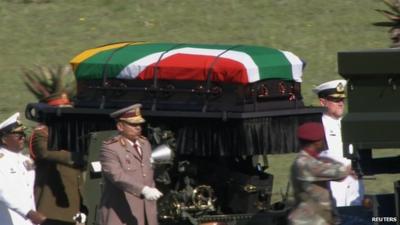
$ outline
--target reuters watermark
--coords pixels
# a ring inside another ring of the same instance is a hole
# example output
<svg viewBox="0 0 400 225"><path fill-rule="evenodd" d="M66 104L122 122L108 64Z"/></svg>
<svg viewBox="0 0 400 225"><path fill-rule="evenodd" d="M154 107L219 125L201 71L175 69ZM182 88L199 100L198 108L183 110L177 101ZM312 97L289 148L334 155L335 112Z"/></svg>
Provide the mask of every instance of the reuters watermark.
<svg viewBox="0 0 400 225"><path fill-rule="evenodd" d="M373 217L371 218L372 222L397 222L398 220L398 218L396 217Z"/></svg>

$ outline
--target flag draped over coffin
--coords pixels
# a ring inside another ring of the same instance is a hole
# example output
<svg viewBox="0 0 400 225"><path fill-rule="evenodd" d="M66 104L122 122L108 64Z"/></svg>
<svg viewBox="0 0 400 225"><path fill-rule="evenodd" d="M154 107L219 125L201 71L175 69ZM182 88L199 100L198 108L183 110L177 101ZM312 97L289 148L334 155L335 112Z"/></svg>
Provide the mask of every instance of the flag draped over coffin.
<svg viewBox="0 0 400 225"><path fill-rule="evenodd" d="M219 82L224 82L244 84L251 83L266 79L277 79L292 80L298 82L302 82L302 73L304 66L304 62L298 57L290 52L266 47L243 45L220 45L198 44L158 43L135 42L123 42L98 47L86 50L74 57L70 62L74 70L77 80L85 80L110 78L119 79L132 79L147 80L152 79L157 75L157 79L170 80L207 80L209 77L212 81Z"/></svg>

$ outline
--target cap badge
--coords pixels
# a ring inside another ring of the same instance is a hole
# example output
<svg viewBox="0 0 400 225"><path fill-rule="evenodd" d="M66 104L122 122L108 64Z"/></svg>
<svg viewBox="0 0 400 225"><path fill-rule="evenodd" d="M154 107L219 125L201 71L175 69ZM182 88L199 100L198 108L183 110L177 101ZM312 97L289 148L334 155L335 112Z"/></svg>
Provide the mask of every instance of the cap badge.
<svg viewBox="0 0 400 225"><path fill-rule="evenodd" d="M339 83L336 88L336 91L339 92L344 92L345 89L343 84L341 83Z"/></svg>

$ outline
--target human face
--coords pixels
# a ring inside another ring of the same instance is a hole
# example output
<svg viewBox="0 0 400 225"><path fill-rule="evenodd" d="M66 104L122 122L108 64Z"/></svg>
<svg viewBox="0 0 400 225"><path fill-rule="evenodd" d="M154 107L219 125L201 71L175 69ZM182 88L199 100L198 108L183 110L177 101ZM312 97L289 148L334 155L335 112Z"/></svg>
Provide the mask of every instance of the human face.
<svg viewBox="0 0 400 225"><path fill-rule="evenodd" d="M19 132L17 133L13 133L7 134L2 137L2 141L8 150L15 152L19 152L23 150L24 149L25 139L25 133L23 132Z"/></svg>
<svg viewBox="0 0 400 225"><path fill-rule="evenodd" d="M325 140L323 139L315 142L315 147L318 152L323 152L321 151L325 150Z"/></svg>
<svg viewBox="0 0 400 225"><path fill-rule="evenodd" d="M326 98L320 98L320 104L327 109L327 114L332 117L338 119L342 117L344 113L344 106L345 106L343 98L332 98L328 97Z"/></svg>
<svg viewBox="0 0 400 225"><path fill-rule="evenodd" d="M132 141L134 141L141 135L142 129L141 124L132 124L127 122L121 121L117 123L117 128L122 136Z"/></svg>

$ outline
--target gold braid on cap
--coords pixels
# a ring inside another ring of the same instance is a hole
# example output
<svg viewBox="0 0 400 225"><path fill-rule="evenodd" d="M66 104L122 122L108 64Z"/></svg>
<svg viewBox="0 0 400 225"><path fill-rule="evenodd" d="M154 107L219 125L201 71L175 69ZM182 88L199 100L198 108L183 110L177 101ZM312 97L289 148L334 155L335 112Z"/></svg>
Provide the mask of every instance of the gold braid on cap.
<svg viewBox="0 0 400 225"><path fill-rule="evenodd" d="M70 97L75 96L76 92L76 84L70 65L63 66L51 67L36 65L36 68L32 69L27 69L23 68L23 81L25 85L32 94L40 101L49 103L51 100L58 99L67 99L64 102Z"/></svg>

